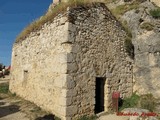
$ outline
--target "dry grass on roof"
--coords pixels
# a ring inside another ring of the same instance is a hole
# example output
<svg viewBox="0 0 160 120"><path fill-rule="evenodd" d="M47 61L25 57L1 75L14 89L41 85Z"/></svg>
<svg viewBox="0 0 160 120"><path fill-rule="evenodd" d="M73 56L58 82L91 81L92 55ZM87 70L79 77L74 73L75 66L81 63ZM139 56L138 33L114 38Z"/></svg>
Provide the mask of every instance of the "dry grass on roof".
<svg viewBox="0 0 160 120"><path fill-rule="evenodd" d="M47 12L44 16L42 16L38 19L29 24L17 37L15 43L17 43L23 40L28 37L31 32L36 32L34 31L40 30L45 23L48 23L53 21L55 17L56 16L60 13L62 13L69 7L75 7L81 5L90 5L92 3L94 2L92 1L96 2L96 0L69 0L69 2L63 3L61 3L55 7L51 9L51 12Z"/></svg>

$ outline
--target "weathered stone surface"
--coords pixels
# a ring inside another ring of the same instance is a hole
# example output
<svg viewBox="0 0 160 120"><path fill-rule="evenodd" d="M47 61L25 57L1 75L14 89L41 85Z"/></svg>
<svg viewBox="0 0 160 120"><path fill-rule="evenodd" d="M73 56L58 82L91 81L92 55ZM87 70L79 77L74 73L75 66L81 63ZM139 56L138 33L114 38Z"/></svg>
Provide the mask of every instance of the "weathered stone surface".
<svg viewBox="0 0 160 120"><path fill-rule="evenodd" d="M155 19L150 16L149 11L156 8L152 3L147 1L147 2L142 3L138 9L139 13L137 14L135 10L133 10L129 11L122 16L122 20L123 20L127 21L128 25L131 30L133 37L132 41L134 45L135 51L135 59L134 66L133 70L134 74L133 78L134 84L133 90L140 94L145 94L152 93L156 98L160 98L160 86L159 88L160 82L160 75L158 74L160 71L160 58L159 54L160 48L159 46L160 42L160 34L158 30L160 25L159 22L159 20ZM143 24L144 23L147 22L151 24L153 24L153 29L149 31L140 27L142 23Z"/></svg>
<svg viewBox="0 0 160 120"><path fill-rule="evenodd" d="M59 16L56 17L54 21L50 24L45 24L41 30L30 34L30 36L20 43L14 44L12 56L12 79L10 82L10 89L14 94L14 92L28 100L29 100L35 103L48 111L52 112L58 116L66 115L65 111L66 107L61 107L61 104L68 104L70 103L66 103L66 97L63 97L61 91L62 89L65 85L67 78L67 62L72 62L73 58L70 57L67 52L68 52L68 47L67 50L63 47L61 43L66 42L67 36L67 32L68 28L64 25L57 26L55 23L59 23L58 19L66 19L66 15L65 14L59 18ZM41 34L38 37L37 32ZM71 58L68 59L68 56ZM65 35L66 32L66 37Z"/></svg>
<svg viewBox="0 0 160 120"><path fill-rule="evenodd" d="M10 82L10 88L11 92L16 93L22 97L35 103L44 109L51 112L64 120L78 119L80 117L84 115L93 115L96 101L95 102L96 77L103 77L106 79L105 84L104 106L106 112L111 107L112 93L115 91L120 91L122 97L129 97L132 93L132 61L129 59L124 47L124 41L127 35L119 22L112 15L110 11L106 8L104 4L97 3L87 7L80 7L69 9L65 12L56 16L52 23L46 23L42 28L42 29L36 32L32 32L26 39L18 43L15 43L13 47L12 60L12 71L11 69L12 78ZM154 64L152 60L150 64ZM70 18L67 21L66 18Z"/></svg>

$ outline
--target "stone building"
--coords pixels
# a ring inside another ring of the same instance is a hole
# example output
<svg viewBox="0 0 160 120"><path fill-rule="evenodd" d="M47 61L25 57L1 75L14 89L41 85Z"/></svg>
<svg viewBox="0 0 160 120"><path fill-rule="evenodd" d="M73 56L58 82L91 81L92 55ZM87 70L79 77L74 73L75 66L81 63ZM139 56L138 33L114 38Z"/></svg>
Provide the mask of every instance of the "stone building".
<svg viewBox="0 0 160 120"><path fill-rule="evenodd" d="M122 98L130 96L132 93L132 63L126 51L124 43L127 35L124 29L103 3L95 3L90 5L67 9L66 11L56 16L51 23L45 23L41 29L35 32L31 32L28 37L20 41L16 41L13 46L12 57L12 67L11 71L12 77L10 81L10 91L36 104L45 110L51 112L63 120L77 119L82 116L87 115L92 115L100 112L107 111L111 108L112 94L115 91L119 91Z"/></svg>

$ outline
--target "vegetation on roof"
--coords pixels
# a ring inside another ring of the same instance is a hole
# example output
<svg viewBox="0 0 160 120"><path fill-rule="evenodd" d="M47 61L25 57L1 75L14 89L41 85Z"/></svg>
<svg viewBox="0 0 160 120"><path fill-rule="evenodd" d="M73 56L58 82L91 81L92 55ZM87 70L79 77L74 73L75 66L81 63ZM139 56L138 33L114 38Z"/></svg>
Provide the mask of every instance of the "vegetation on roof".
<svg viewBox="0 0 160 120"><path fill-rule="evenodd" d="M150 10L150 14L153 18L157 19L160 18L160 7L156 8L158 9Z"/></svg>
<svg viewBox="0 0 160 120"><path fill-rule="evenodd" d="M58 5L51 9L51 12L47 12L46 14L42 16L38 19L29 24L17 37L15 42L17 43L23 40L27 37L28 37L31 32L34 32L42 28L42 26L46 23L52 22L57 15L64 12L69 7L71 8L76 7L82 5L86 5L84 6L91 5L92 2L93 4L92 0L69 0L69 2L63 3L58 4Z"/></svg>

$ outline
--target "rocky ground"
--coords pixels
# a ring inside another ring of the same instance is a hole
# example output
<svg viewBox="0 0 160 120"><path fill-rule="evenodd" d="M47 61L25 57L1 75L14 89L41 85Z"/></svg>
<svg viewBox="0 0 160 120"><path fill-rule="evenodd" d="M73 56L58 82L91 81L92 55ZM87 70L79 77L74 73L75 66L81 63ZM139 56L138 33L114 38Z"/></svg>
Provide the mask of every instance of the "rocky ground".
<svg viewBox="0 0 160 120"><path fill-rule="evenodd" d="M19 97L14 94L8 93L6 87L3 86L7 86L9 81L9 76L5 77L7 78L0 78L0 120L59 120L58 118L42 110L38 107L32 103L28 101L24 100L23 99ZM122 115L118 116L114 113L101 113L100 115L99 113L97 120L140 120L140 117L136 116L126 116ZM131 108L130 109L126 109L122 111L128 113L134 113L136 112L140 114L144 112L149 112L148 110ZM145 117L145 119L143 120L158 120L158 116L157 118L153 117ZM84 120L93 120L91 119L81 119Z"/></svg>
<svg viewBox="0 0 160 120"><path fill-rule="evenodd" d="M6 78L0 78L0 120L54 120L54 117L53 115L48 115L50 114L42 110L38 107L32 103L28 102L30 101L23 100L23 99L19 97L6 91L8 91L9 76L4 77ZM52 117L53 119L51 119ZM55 119L56 120L56 117Z"/></svg>

